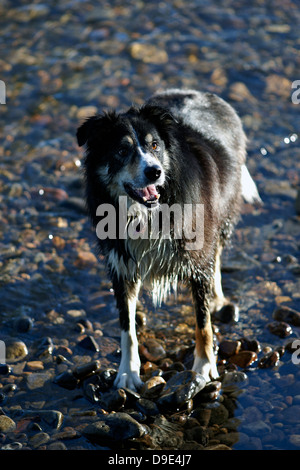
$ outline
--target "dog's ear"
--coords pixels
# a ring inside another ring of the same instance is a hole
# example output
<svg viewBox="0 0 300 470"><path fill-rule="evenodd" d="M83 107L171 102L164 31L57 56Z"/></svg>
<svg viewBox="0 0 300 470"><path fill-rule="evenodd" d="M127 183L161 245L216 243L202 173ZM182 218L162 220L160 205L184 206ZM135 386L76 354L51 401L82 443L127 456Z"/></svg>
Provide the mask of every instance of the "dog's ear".
<svg viewBox="0 0 300 470"><path fill-rule="evenodd" d="M96 115L89 118L78 128L76 133L78 145L81 146L92 141L93 140L100 139L103 134L107 131L108 127L112 125L118 119L116 113L112 111L112 112L101 115Z"/></svg>
<svg viewBox="0 0 300 470"><path fill-rule="evenodd" d="M157 125L163 125L167 127L171 126L175 123L177 122L175 118L170 111L160 106L148 104L147 104L141 108L140 112L141 116L152 122Z"/></svg>

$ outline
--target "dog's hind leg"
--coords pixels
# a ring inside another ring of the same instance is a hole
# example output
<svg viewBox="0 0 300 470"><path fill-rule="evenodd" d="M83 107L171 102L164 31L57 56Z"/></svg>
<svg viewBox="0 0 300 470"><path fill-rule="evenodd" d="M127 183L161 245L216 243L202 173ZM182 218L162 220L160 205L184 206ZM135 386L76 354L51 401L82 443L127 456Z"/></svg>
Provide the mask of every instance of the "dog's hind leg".
<svg viewBox="0 0 300 470"><path fill-rule="evenodd" d="M203 375L207 382L218 377L218 373L216 365L216 359L213 350L213 335L208 300L208 294L207 289L201 281L196 280L192 280L191 283L192 292L195 310L196 322L196 333L195 331L196 345L194 355L194 359L193 370Z"/></svg>
<svg viewBox="0 0 300 470"><path fill-rule="evenodd" d="M118 373L114 383L114 385L120 388L126 387L132 390L136 390L140 388L142 384L140 377L140 360L139 356L135 322L136 316L136 305L141 282L129 282L115 277L113 280L115 295L120 316L121 336L121 361Z"/></svg>
<svg viewBox="0 0 300 470"><path fill-rule="evenodd" d="M223 248L220 242L216 250L215 260L214 275L211 294L210 303L210 309L211 313L215 313L217 318L225 323L232 321L238 321L239 315L239 310L237 305L233 303L224 296L222 287L221 270L221 256Z"/></svg>

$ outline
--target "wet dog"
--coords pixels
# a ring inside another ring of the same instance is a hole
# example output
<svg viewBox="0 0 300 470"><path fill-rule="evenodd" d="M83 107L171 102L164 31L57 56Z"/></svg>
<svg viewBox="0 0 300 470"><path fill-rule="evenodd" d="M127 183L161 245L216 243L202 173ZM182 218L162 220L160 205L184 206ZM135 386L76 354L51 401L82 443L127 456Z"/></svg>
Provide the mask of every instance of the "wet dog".
<svg viewBox="0 0 300 470"><path fill-rule="evenodd" d="M220 259L222 251L239 217L242 198L252 202L259 199L258 191L245 165L246 155L246 138L239 118L231 106L214 94L174 89L153 95L141 108L132 107L125 113L110 112L90 117L77 130L78 146L86 145L86 154L84 162L87 204L90 216L97 232L100 251L105 256L113 287L120 316L122 357L115 386L137 389L143 384L140 378L140 362L135 325L136 304L141 286L150 286L155 304L160 304L179 282L185 282L191 289L196 319L194 360L193 369L203 375L207 381L218 377L216 358L213 351L213 338L210 314L225 308L237 312L237 307L224 297L221 282ZM131 236L126 232L131 221L136 223L131 228ZM167 230L163 227L167 217ZM129 211L133 205L135 211Z"/></svg>

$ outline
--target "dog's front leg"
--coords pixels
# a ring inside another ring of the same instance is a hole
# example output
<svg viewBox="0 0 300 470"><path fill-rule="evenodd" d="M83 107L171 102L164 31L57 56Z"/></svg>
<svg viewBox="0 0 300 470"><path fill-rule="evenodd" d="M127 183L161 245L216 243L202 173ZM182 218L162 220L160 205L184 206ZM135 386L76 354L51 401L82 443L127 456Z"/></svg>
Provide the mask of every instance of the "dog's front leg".
<svg viewBox="0 0 300 470"><path fill-rule="evenodd" d="M120 317L121 335L121 361L118 373L114 383L119 388L127 387L132 390L138 390L142 384L140 377L140 361L138 349L138 342L136 332L135 320L136 316L136 304L140 287L140 282L129 282L122 279L114 278L113 281L114 290Z"/></svg>
<svg viewBox="0 0 300 470"><path fill-rule="evenodd" d="M213 334L212 330L208 299L209 295L208 290L203 282L196 280L192 280L191 285L196 317L196 333L195 331L196 345L194 355L194 359L193 370L203 375L207 382L218 377L218 373L216 365L216 359L213 350Z"/></svg>

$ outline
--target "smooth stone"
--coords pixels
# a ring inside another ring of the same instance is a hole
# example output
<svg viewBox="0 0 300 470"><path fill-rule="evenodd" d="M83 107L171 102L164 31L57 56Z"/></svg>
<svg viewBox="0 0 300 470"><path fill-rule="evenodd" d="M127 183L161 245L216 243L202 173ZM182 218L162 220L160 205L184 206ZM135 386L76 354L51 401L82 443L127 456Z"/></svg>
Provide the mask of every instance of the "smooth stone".
<svg viewBox="0 0 300 470"><path fill-rule="evenodd" d="M140 398L135 404L135 408L140 412L149 417L154 417L160 414L159 408L157 407L156 403L148 399L144 398Z"/></svg>
<svg viewBox="0 0 300 470"><path fill-rule="evenodd" d="M16 428L16 424L12 419L5 415L0 415L0 432L6 433L14 431Z"/></svg>
<svg viewBox="0 0 300 470"><path fill-rule="evenodd" d="M273 313L273 319L277 321L281 321L285 322L294 326L300 326L300 312L297 311L289 307L285 306L281 306L281 307L276 308Z"/></svg>
<svg viewBox="0 0 300 470"><path fill-rule="evenodd" d="M102 417L102 419L90 424L84 428L83 433L86 437L92 441L95 441L100 443L104 441L109 441L118 442L130 439L142 437L146 432L146 428L129 415L127 413L117 412Z"/></svg>
<svg viewBox="0 0 300 470"><path fill-rule="evenodd" d="M293 434L289 436L289 442L293 445L300 448L300 435L298 434Z"/></svg>
<svg viewBox="0 0 300 470"><path fill-rule="evenodd" d="M290 424L297 424L299 423L300 409L300 405L293 405L283 410L282 413L283 421Z"/></svg>
<svg viewBox="0 0 300 470"><path fill-rule="evenodd" d="M261 346L259 342L255 339L251 339L246 337L242 337L244 338L240 338L241 346L241 350L248 351L252 351L256 353L257 355L261 350Z"/></svg>
<svg viewBox="0 0 300 470"><path fill-rule="evenodd" d="M14 325L15 329L19 332L24 333L28 332L32 327L33 325L33 321L31 318L27 317L20 317L15 320Z"/></svg>
<svg viewBox="0 0 300 470"><path fill-rule="evenodd" d="M28 354L28 350L26 344L22 341L12 341L6 343L6 360L9 362L15 362L25 358Z"/></svg>
<svg viewBox="0 0 300 470"><path fill-rule="evenodd" d="M228 324L229 323L234 322L234 323L238 322L239 318L239 310L238 306L232 303L229 303L223 307L218 311L214 313L214 318L220 321L220 322Z"/></svg>
<svg viewBox="0 0 300 470"><path fill-rule="evenodd" d="M78 345L79 346L85 349L95 352L99 352L99 347L96 341L93 336L88 335L79 342Z"/></svg>
<svg viewBox="0 0 300 470"><path fill-rule="evenodd" d="M253 422L244 424L241 425L241 430L247 434L251 436L260 436L271 432L271 427L261 420Z"/></svg>
<svg viewBox="0 0 300 470"><path fill-rule="evenodd" d="M162 394L157 401L158 407L162 409L166 408L169 409L176 409L181 407L194 397L198 393L205 387L206 383L205 378L196 371L185 371L179 372L175 375L168 381Z"/></svg>
<svg viewBox="0 0 300 470"><path fill-rule="evenodd" d="M282 321L275 321L268 324L267 327L271 333L281 338L285 338L292 334L292 330L291 326L287 323Z"/></svg>
<svg viewBox="0 0 300 470"><path fill-rule="evenodd" d="M247 375L243 372L239 371L230 371L232 372L227 372L222 379L222 387L234 386L238 385L239 386L244 386L248 383L248 379Z"/></svg>
<svg viewBox="0 0 300 470"><path fill-rule="evenodd" d="M79 379L74 376L74 374L70 371L66 371L62 373L55 377L54 382L56 384L66 389L71 390L75 389L79 383Z"/></svg>
<svg viewBox="0 0 300 470"><path fill-rule="evenodd" d="M261 369L274 367L278 365L280 359L280 355L279 352L275 351L271 351L263 356L263 357L259 359L258 364L258 368L262 368Z"/></svg>
<svg viewBox="0 0 300 470"><path fill-rule="evenodd" d="M52 377L48 374L50 373L44 373L38 372L34 373L35 372L31 373L27 376L27 385L30 390L33 390L39 388L44 387L45 383Z"/></svg>
<svg viewBox="0 0 300 470"><path fill-rule="evenodd" d="M50 439L50 435L44 432L40 432L36 434L29 439L29 445L33 447L33 448L37 448L47 443Z"/></svg>
<svg viewBox="0 0 300 470"><path fill-rule="evenodd" d="M166 381L160 376L154 376L145 382L140 392L143 397L152 399L159 396L162 392L166 385Z"/></svg>
<svg viewBox="0 0 300 470"><path fill-rule="evenodd" d="M5 364L0 364L0 375L7 375L11 373L12 372L12 368L9 365Z"/></svg>
<svg viewBox="0 0 300 470"><path fill-rule="evenodd" d="M240 351L239 353L234 355L229 358L229 362L238 366L242 368L246 368L251 366L251 364L257 360L257 355L255 352L251 351Z"/></svg>
<svg viewBox="0 0 300 470"><path fill-rule="evenodd" d="M217 424L215 425L220 425L224 423L228 420L229 416L229 412L228 411L223 404L216 402L215 403L207 405L210 410L211 410L211 414L209 424L211 426Z"/></svg>
<svg viewBox="0 0 300 470"><path fill-rule="evenodd" d="M241 347L241 342L236 340L224 340L220 342L219 347L219 353L220 357L227 358L228 358L239 352Z"/></svg>
<svg viewBox="0 0 300 470"><path fill-rule="evenodd" d="M95 360L85 364L79 365L73 369L73 373L75 377L81 380L88 376L92 374L97 370L99 369L101 364L99 360Z"/></svg>

